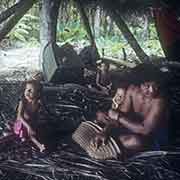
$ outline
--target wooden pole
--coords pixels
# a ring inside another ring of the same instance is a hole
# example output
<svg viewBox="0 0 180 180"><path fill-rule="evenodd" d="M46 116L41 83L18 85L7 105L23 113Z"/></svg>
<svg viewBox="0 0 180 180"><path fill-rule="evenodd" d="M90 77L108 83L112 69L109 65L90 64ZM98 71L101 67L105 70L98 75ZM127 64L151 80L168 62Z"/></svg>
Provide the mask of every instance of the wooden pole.
<svg viewBox="0 0 180 180"><path fill-rule="evenodd" d="M40 42L41 46L40 59L40 67L42 70L43 55L43 51L46 46L48 43L52 43L55 44L56 42L57 23L57 21L61 0L42 0L42 6L40 10Z"/></svg>
<svg viewBox="0 0 180 180"><path fill-rule="evenodd" d="M113 11L111 16L112 16L115 21L116 25L118 26L125 38L128 42L132 48L135 52L137 56L140 60L140 61L146 63L144 62L149 62L149 57L147 55L140 46L137 41L133 35L130 31L128 27L122 18L120 14L115 12L116 11Z"/></svg>
<svg viewBox="0 0 180 180"><path fill-rule="evenodd" d="M20 1L9 8L1 13L0 16L0 23L1 23L6 20L17 11L22 8L22 7L26 0L22 0Z"/></svg>
<svg viewBox="0 0 180 180"><path fill-rule="evenodd" d="M88 18L86 14L83 6L80 1L76 0L75 1L76 3L81 15L84 25L85 28L87 32L90 39L91 44L95 49L99 57L100 57L96 43L92 32Z"/></svg>
<svg viewBox="0 0 180 180"><path fill-rule="evenodd" d="M13 16L11 17L10 18L2 27L0 30L0 41L11 31L18 22L24 15L33 5L36 1L37 0L27 0L22 2L24 3L20 6L22 7L16 11L15 12Z"/></svg>

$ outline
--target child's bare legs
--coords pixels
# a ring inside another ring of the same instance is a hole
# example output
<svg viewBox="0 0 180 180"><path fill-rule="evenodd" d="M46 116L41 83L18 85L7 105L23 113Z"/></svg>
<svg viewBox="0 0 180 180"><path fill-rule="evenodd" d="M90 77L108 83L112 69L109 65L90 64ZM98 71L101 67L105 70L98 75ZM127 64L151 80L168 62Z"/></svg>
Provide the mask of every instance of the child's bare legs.
<svg viewBox="0 0 180 180"><path fill-rule="evenodd" d="M43 143L42 145L34 136L30 136L31 141L39 148L40 152L42 152L46 149Z"/></svg>

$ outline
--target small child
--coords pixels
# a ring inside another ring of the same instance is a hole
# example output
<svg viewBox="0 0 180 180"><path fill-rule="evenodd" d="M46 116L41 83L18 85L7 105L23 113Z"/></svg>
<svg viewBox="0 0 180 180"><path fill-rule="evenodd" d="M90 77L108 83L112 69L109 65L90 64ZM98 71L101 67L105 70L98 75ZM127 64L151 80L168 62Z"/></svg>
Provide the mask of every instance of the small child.
<svg viewBox="0 0 180 180"><path fill-rule="evenodd" d="M23 140L24 138L28 138L39 148L40 152L43 152L45 150L45 146L38 141L35 136L36 134L35 129L37 126L37 120L39 115L40 103L40 84L38 81L34 80L30 80L25 82L25 88L23 96L19 103L18 108L17 115L17 119L14 125L14 133L19 136Z"/></svg>
<svg viewBox="0 0 180 180"><path fill-rule="evenodd" d="M97 88L105 94L109 95L109 90L110 92L112 84L111 81L109 71L109 67L110 67L109 63L103 62L102 62L100 66L100 68L98 72L97 73L96 80L96 84Z"/></svg>

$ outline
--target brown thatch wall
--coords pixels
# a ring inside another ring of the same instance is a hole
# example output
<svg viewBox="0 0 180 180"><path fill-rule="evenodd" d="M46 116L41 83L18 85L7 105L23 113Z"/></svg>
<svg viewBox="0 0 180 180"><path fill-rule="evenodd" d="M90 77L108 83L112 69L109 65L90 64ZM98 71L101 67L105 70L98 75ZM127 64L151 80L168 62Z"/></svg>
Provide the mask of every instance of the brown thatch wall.
<svg viewBox="0 0 180 180"><path fill-rule="evenodd" d="M161 6L170 7L174 8L177 12L179 15L180 13L180 1L176 0L132 0L134 1L130 0L76 0L79 1L86 7L90 7L99 5L101 7L107 10L111 10L112 8L122 12L123 13L127 13L127 12L131 13L134 11L139 11L144 12L149 8L157 5L157 4Z"/></svg>

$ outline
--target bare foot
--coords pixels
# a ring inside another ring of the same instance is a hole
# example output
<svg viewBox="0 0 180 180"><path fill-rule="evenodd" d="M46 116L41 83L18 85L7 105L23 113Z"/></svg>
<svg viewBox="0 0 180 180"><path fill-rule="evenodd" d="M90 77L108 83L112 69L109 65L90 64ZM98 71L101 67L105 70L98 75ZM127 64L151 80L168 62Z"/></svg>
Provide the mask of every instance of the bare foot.
<svg viewBox="0 0 180 180"><path fill-rule="evenodd" d="M40 152L42 152L46 149L44 144L42 144L40 148Z"/></svg>

